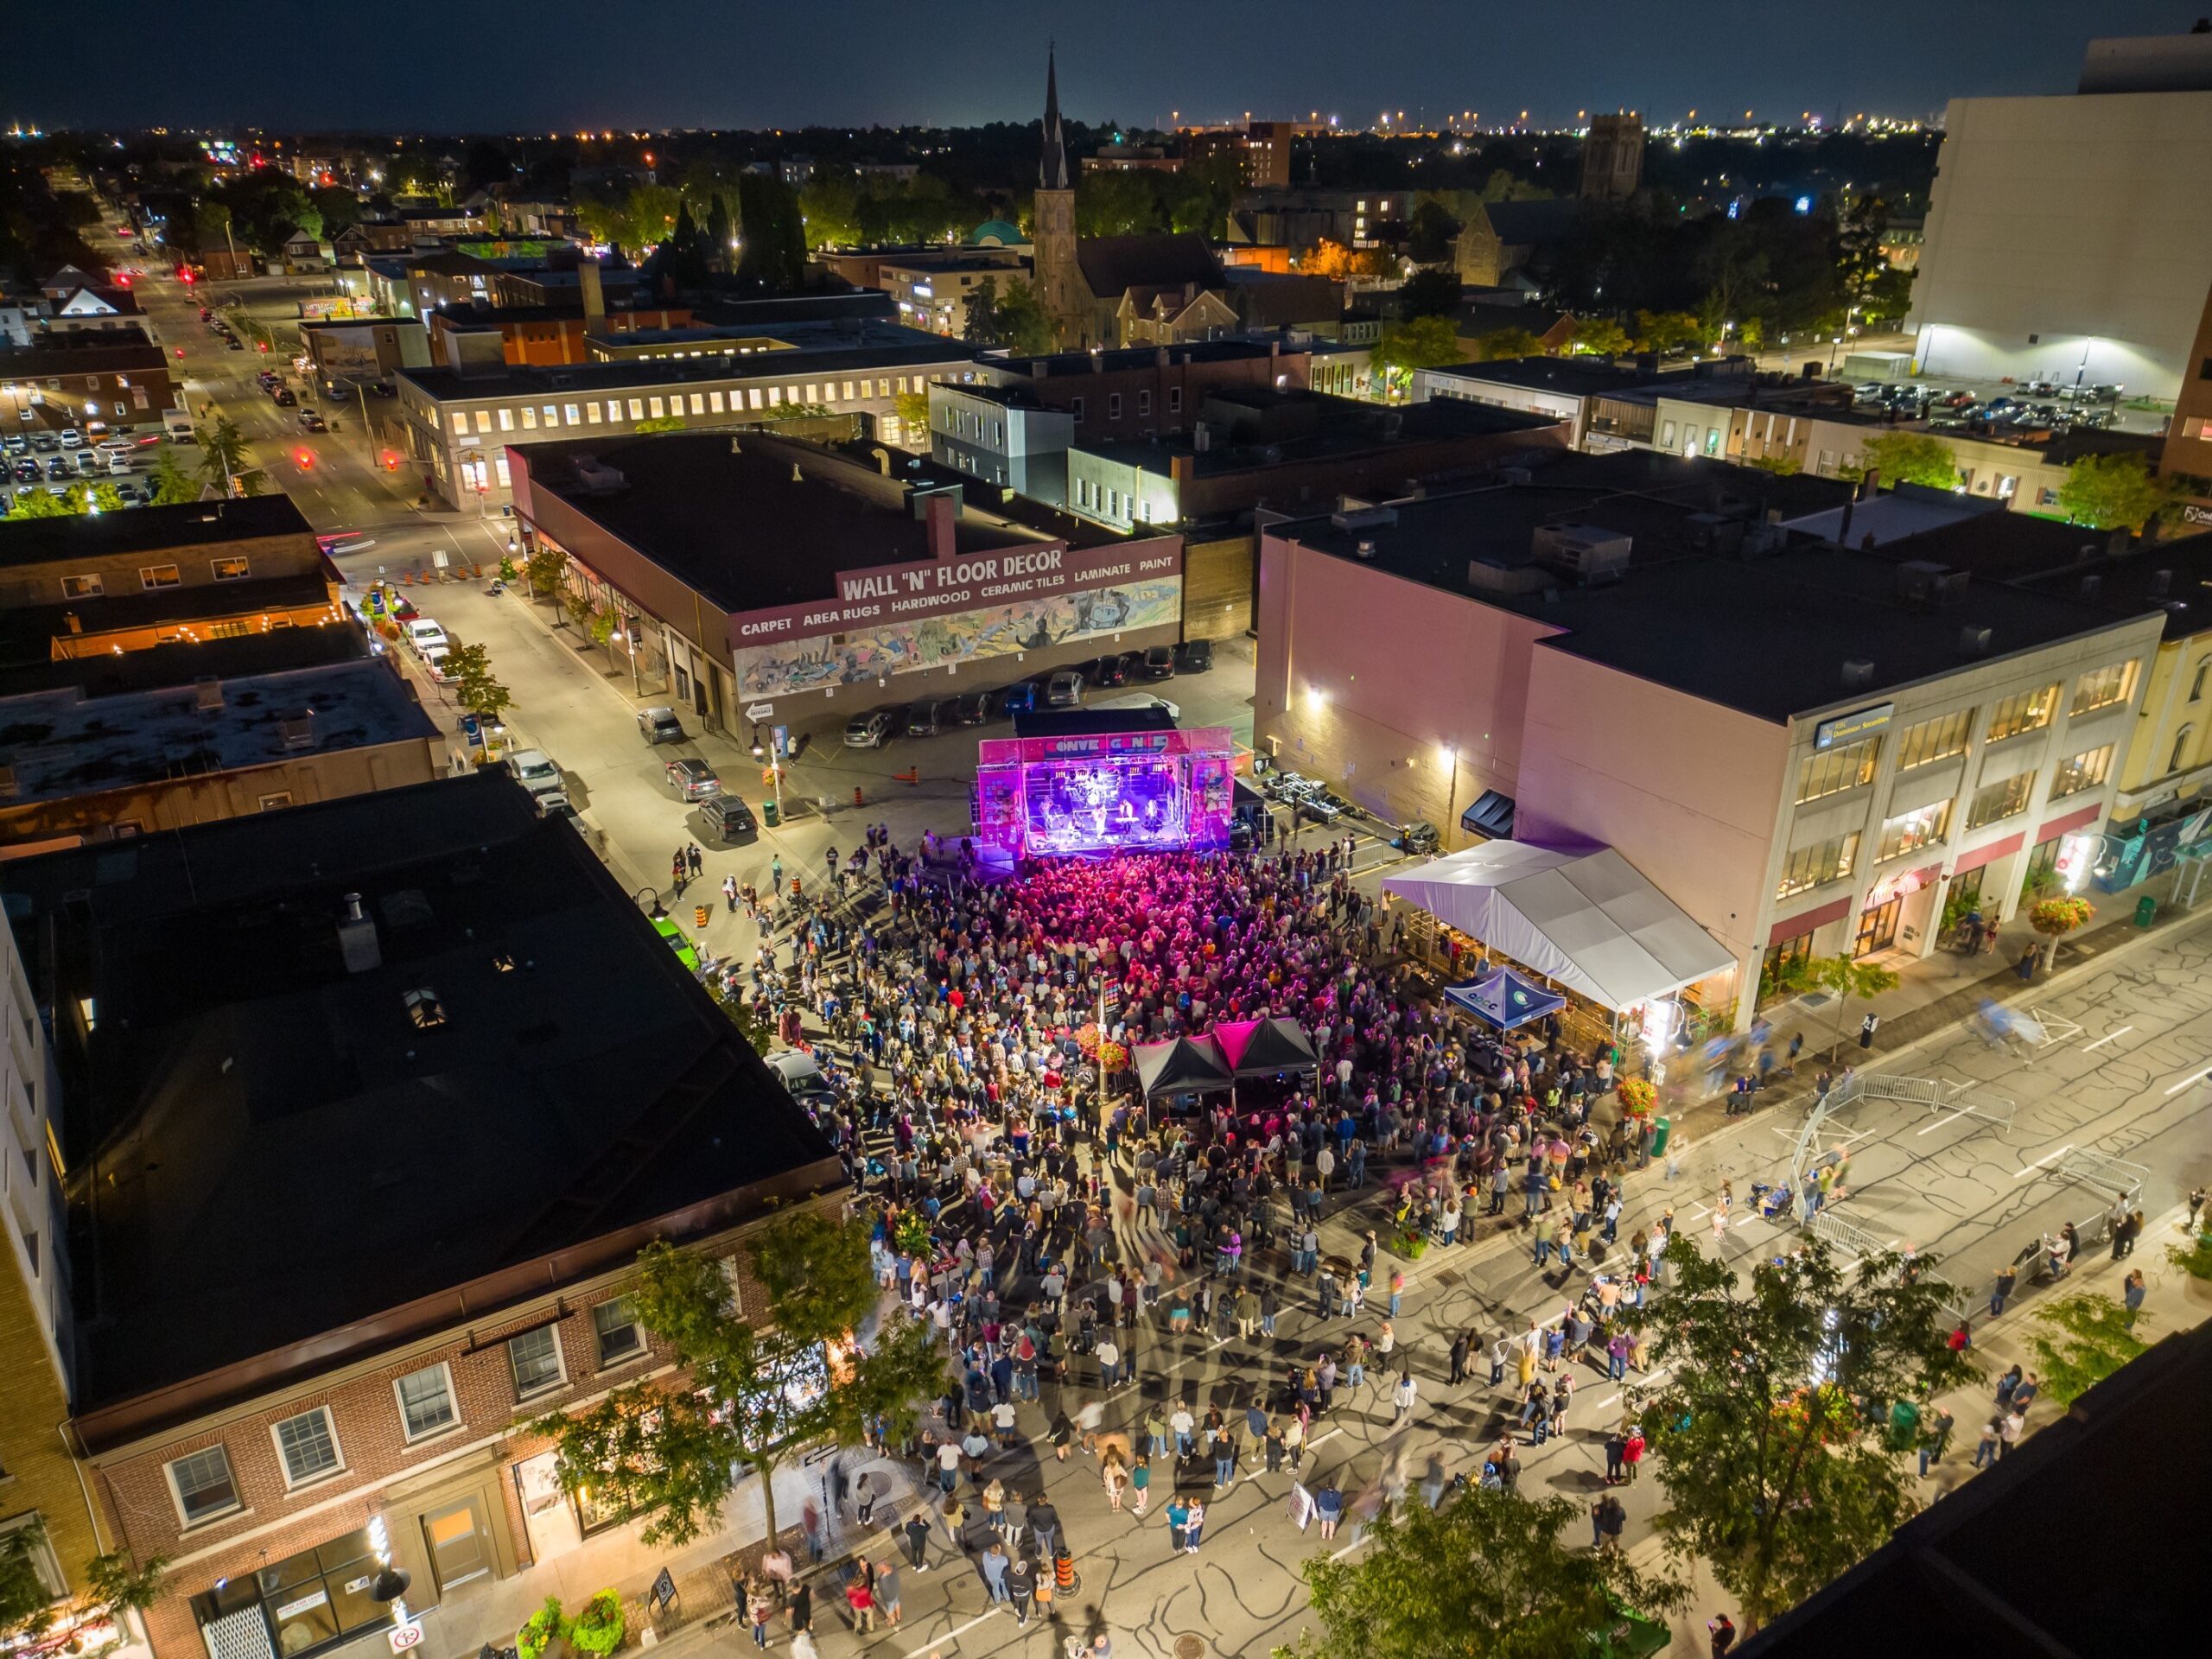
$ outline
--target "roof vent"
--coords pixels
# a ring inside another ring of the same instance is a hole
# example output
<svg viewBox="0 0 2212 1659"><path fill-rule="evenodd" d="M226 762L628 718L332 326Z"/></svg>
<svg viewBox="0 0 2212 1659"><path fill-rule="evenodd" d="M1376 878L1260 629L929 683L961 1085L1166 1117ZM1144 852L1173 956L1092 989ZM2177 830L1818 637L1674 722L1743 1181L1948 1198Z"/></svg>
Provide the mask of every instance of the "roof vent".
<svg viewBox="0 0 2212 1659"><path fill-rule="evenodd" d="M284 746L287 750L308 750L315 745L315 714L311 709L298 715L283 718L279 721Z"/></svg>
<svg viewBox="0 0 2212 1659"><path fill-rule="evenodd" d="M219 710L225 706L224 690L220 679L212 676L198 677L195 681L195 708L202 712Z"/></svg>
<svg viewBox="0 0 2212 1659"><path fill-rule="evenodd" d="M1991 647L1993 632L1990 625L1969 624L1961 627L1959 637L1959 650L1961 656L1978 657L1986 655Z"/></svg>
<svg viewBox="0 0 2212 1659"><path fill-rule="evenodd" d="M1362 538L1357 541L1356 550L1357 556L1363 560L1371 560L1376 556L1376 542L1371 538Z"/></svg>
<svg viewBox="0 0 2212 1659"><path fill-rule="evenodd" d="M1899 602L1921 608L1935 608L1956 603L1964 598L1968 583L1967 573L1930 561L1908 561L1897 567L1894 593Z"/></svg>
<svg viewBox="0 0 2212 1659"><path fill-rule="evenodd" d="M408 990L402 998L410 1020L417 1028L429 1029L442 1027L448 1020L442 1003L434 989L427 986Z"/></svg>
<svg viewBox="0 0 2212 1659"><path fill-rule="evenodd" d="M381 963L380 944L374 922L365 914L359 893L349 893L343 896L346 912L338 924L337 931L342 959L349 974L358 974L376 969Z"/></svg>
<svg viewBox="0 0 2212 1659"><path fill-rule="evenodd" d="M1563 524L1538 525L1532 536L1532 550L1535 562L1554 573L1571 576L1582 586L1619 580L1629 563L1632 543L1630 537L1589 524Z"/></svg>
<svg viewBox="0 0 2212 1659"><path fill-rule="evenodd" d="M2170 593L2173 573L2169 568L2152 571L2150 578L2148 591L2151 597L2164 598Z"/></svg>
<svg viewBox="0 0 2212 1659"><path fill-rule="evenodd" d="M1841 676L1842 684L1846 690L1861 690L1872 685L1874 678L1875 666L1872 661L1866 659L1847 659L1842 665Z"/></svg>

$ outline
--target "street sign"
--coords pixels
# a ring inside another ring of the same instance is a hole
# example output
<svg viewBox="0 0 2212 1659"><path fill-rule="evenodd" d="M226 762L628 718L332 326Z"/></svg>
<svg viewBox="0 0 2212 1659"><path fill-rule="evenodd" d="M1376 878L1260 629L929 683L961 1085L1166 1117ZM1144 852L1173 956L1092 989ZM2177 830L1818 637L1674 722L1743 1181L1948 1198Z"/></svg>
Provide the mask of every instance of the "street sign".
<svg viewBox="0 0 2212 1659"><path fill-rule="evenodd" d="M657 1607L664 1610L677 1597L677 1589L670 1569L664 1566L651 1587L650 1595Z"/></svg>
<svg viewBox="0 0 2212 1659"><path fill-rule="evenodd" d="M749 705L743 713L747 720L756 722L772 718L773 712L773 703L764 702Z"/></svg>
<svg viewBox="0 0 2212 1659"><path fill-rule="evenodd" d="M396 1654L404 1652L419 1645L423 1637L423 1629L419 1620L410 1620L407 1623L395 1626L387 1631L387 1638L392 1651Z"/></svg>
<svg viewBox="0 0 2212 1659"><path fill-rule="evenodd" d="M772 751L779 757L787 756L790 749L788 727L778 724L772 729Z"/></svg>

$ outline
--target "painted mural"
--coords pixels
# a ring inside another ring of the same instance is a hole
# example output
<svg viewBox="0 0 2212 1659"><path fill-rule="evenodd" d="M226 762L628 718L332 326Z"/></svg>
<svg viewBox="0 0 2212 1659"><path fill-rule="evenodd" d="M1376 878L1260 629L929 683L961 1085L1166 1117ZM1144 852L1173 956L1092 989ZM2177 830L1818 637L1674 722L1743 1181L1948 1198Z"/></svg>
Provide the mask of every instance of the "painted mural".
<svg viewBox="0 0 2212 1659"><path fill-rule="evenodd" d="M1044 648L1086 637L1173 625L1181 615L1181 577L1169 576L885 624L740 651L735 665L745 697L768 697Z"/></svg>

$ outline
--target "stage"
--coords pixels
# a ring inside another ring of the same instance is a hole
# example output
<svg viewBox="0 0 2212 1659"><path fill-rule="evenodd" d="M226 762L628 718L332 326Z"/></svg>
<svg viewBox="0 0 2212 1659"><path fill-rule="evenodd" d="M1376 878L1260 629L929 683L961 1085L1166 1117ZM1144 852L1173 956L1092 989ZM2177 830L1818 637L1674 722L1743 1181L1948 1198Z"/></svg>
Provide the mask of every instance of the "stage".
<svg viewBox="0 0 2212 1659"><path fill-rule="evenodd" d="M979 744L976 815L979 848L1014 859L1121 852L1209 850L1228 847L1233 791L1234 744L1228 728L1204 728L986 740Z"/></svg>

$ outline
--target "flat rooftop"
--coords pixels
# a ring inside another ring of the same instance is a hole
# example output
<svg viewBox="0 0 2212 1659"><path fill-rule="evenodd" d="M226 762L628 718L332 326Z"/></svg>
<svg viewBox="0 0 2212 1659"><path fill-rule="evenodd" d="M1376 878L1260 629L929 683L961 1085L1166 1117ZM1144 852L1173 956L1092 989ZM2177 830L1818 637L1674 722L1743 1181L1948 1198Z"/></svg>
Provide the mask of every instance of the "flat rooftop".
<svg viewBox="0 0 2212 1659"><path fill-rule="evenodd" d="M1147 369L1154 365L1161 351L1166 351L1177 362L1211 363L1264 359L1271 355L1304 355L1303 347L1281 347L1271 341L1211 340L1184 343L1165 347L1150 346L1092 352L1071 352L1026 356L993 356L984 359L989 366L1004 372L1032 378L1045 377L1057 378L1095 372L1113 373Z"/></svg>
<svg viewBox="0 0 2212 1659"><path fill-rule="evenodd" d="M1130 440L1072 443L1070 448L1125 464L1165 471L1171 460L1185 461L1195 477L1207 478L1383 453L1414 445L1563 429L1562 420L1457 399L1440 399L1387 411L1375 407L1346 404L1342 410L1325 410L1319 430L1307 435L1249 442L1215 440L1200 451L1186 434L1155 442ZM1226 401L1244 401L1242 391L1216 395Z"/></svg>
<svg viewBox="0 0 2212 1659"><path fill-rule="evenodd" d="M1874 664L1871 693L1952 673L1972 660L1997 658L2101 632L2118 617L2068 598L1994 582L1972 582L1961 600L1934 608L1897 597L1898 564L1923 558L1942 562L1940 541L1905 538L1876 551L1843 550L1761 522L1795 517L1816 486L1836 496L1849 486L1821 479L1777 478L1758 470L1638 453L1563 458L1535 472L1534 480L1391 504L1396 522L1337 525L1330 518L1277 524L1268 533L1557 626L1544 645L1777 723L1846 699L1841 664L1855 658ZM1632 549L1620 579L1587 587L1544 569L1534 549L1538 529L1575 525L1629 537ZM1779 550L1746 557L1729 544L1761 530L1777 537ZM1961 630L1971 625L1992 629L1989 648L1973 659L1961 653Z"/></svg>
<svg viewBox="0 0 2212 1659"><path fill-rule="evenodd" d="M195 685L104 694L81 684L0 696L0 760L13 768L11 804L75 798L188 775L230 772L278 763L296 757L440 736L440 728L417 702L405 681L384 660L363 660L232 678L220 683L220 706L203 709Z"/></svg>
<svg viewBox="0 0 2212 1659"><path fill-rule="evenodd" d="M732 613L836 597L836 574L930 558L925 524L907 503L908 485L957 481L957 475L916 467L892 476L817 446L753 434L665 434L607 442L566 441L514 451L528 471L530 492L554 496ZM955 540L961 555L1050 543L1052 535L970 503L956 520ZM588 457L622 475L622 488L600 493L575 471L577 457Z"/></svg>
<svg viewBox="0 0 2212 1659"><path fill-rule="evenodd" d="M633 353L645 348L684 346L710 355L718 342L772 341L785 348L814 353L881 349L928 345L938 348L960 344L932 333L907 327L891 318L871 315L848 315L817 318L765 319L757 322L734 321L590 334L587 339L594 346ZM975 347L968 347L963 355L973 357Z"/></svg>
<svg viewBox="0 0 2212 1659"><path fill-rule="evenodd" d="M312 537L311 526L288 495L277 493L223 501L149 506L127 512L0 521L0 568L196 547L283 536Z"/></svg>
<svg viewBox="0 0 2212 1659"><path fill-rule="evenodd" d="M1732 358L1686 368L1656 369L1593 359L1538 357L1469 363L1426 371L1429 374L1580 397L1650 389L1675 393L1694 393L1710 388L1722 391L1739 379L1750 359Z"/></svg>
<svg viewBox="0 0 2212 1659"><path fill-rule="evenodd" d="M525 795L504 774L485 773L29 858L0 867L0 888L26 960L41 963L42 998L95 999L88 1054L65 1042L63 1128L79 1235L78 1407L92 1412L289 1349L302 1373L443 1326L455 1288L741 1195L815 1192L839 1179L831 1149L573 828L538 818ZM376 928L377 964L348 973L336 931L352 893ZM433 992L444 1023L418 1026L404 999ZM531 1292L560 1282L538 1270Z"/></svg>
<svg viewBox="0 0 2212 1659"><path fill-rule="evenodd" d="M963 367L975 362L979 348L936 336L924 336L896 345L810 351L802 354L780 353L601 361L556 366L485 365L461 371L451 367L400 369L397 377L439 403L683 385L704 385L731 380L765 381L799 373L801 379L849 372ZM609 346L633 346L638 336L618 334L604 337Z"/></svg>

